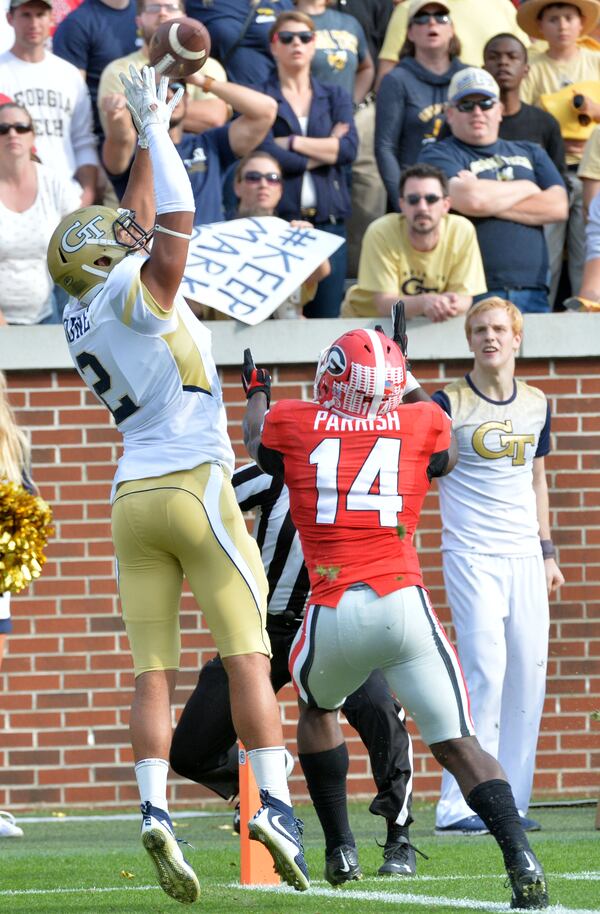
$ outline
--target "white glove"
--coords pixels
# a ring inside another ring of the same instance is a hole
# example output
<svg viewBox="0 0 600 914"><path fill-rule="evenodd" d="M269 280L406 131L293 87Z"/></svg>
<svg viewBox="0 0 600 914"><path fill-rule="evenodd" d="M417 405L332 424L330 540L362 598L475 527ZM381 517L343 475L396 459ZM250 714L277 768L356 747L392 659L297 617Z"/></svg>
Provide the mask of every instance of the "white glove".
<svg viewBox="0 0 600 914"><path fill-rule="evenodd" d="M151 124L162 125L168 131L172 112L182 98L184 91L181 87L167 104L166 100L168 84L168 77L162 77L157 90L155 75L155 71L153 67L144 66L141 73L132 65L129 66L130 80L122 72L119 77L123 85L128 108L130 112L139 136L139 145L143 148L148 148L148 141L146 135L146 128Z"/></svg>

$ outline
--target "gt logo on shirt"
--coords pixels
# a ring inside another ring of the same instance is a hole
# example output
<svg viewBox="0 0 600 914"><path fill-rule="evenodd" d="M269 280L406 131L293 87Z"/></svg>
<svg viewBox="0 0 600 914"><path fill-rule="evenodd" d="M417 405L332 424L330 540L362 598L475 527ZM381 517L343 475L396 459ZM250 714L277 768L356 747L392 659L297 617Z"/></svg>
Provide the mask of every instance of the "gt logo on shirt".
<svg viewBox="0 0 600 914"><path fill-rule="evenodd" d="M83 247L86 243L101 240L104 236L103 230L98 228L96 223L101 222L104 217L101 214L97 215L84 225L78 220L66 230L62 238L61 243L64 250L70 253L74 253ZM69 243L68 236L75 231L75 235L76 243Z"/></svg>
<svg viewBox="0 0 600 914"><path fill-rule="evenodd" d="M477 428L472 437L472 444L475 452L485 459L498 459L504 457L512 457L512 466L521 466L525 464L525 453L526 445L535 445L535 436L531 434L514 434L511 419L504 422L488 421ZM492 450L486 445L486 437L495 432L499 432L499 442L502 449Z"/></svg>

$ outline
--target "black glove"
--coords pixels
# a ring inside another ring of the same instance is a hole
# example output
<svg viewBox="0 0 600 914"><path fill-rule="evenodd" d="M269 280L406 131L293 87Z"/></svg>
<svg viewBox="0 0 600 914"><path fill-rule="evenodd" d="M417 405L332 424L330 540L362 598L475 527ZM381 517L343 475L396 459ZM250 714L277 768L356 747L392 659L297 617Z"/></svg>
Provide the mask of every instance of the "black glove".
<svg viewBox="0 0 600 914"><path fill-rule="evenodd" d="M271 396L271 377L269 372L265 369L256 367L252 355L251 351L248 347L244 352L244 359L241 377L243 386L247 399L250 399L255 393L260 392L265 394L267 401L267 406L270 406Z"/></svg>
<svg viewBox="0 0 600 914"><path fill-rule="evenodd" d="M405 358L407 357L407 352L408 340L406 330L405 306L403 300L398 300L392 307L391 315L392 319L393 334L392 339L400 348Z"/></svg>

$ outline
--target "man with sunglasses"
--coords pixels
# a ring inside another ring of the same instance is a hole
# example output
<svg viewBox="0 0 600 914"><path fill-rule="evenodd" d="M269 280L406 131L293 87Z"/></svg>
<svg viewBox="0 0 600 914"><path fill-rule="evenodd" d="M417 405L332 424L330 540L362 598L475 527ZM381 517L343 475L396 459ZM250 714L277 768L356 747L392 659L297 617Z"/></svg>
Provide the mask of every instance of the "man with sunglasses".
<svg viewBox="0 0 600 914"><path fill-rule="evenodd" d="M399 201L402 214L390 213L371 223L364 236L358 272L358 283L349 289L342 307L342 317L387 316L396 299L403 298L408 319L421 316L433 322L444 321L466 311L470 306L474 296L485 291L486 285L481 257L474 228L467 219L457 215L449 215L450 204L447 179L442 171L430 165L418 164L404 170L401 176Z"/></svg>
<svg viewBox="0 0 600 914"><path fill-rule="evenodd" d="M511 301L524 312L545 312L549 311L548 290L548 257L543 225L567 219L568 203L564 181L547 153L533 142L499 140L499 129L502 117L499 86L486 70L470 67L454 75L449 86L447 121L453 136L423 148L419 160L441 168L449 180L450 203L453 209L474 221L484 266L489 293Z"/></svg>

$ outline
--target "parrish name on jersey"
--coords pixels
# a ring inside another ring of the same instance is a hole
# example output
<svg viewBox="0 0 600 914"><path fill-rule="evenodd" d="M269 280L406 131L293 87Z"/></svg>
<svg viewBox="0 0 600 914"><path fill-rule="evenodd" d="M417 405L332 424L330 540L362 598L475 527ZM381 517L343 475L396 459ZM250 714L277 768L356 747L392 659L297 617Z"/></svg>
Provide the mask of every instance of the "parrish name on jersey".
<svg viewBox="0 0 600 914"><path fill-rule="evenodd" d="M328 410L319 410L315 416L313 427L314 431L354 432L400 430L400 417L396 411L380 416L369 418L352 418L335 414Z"/></svg>

